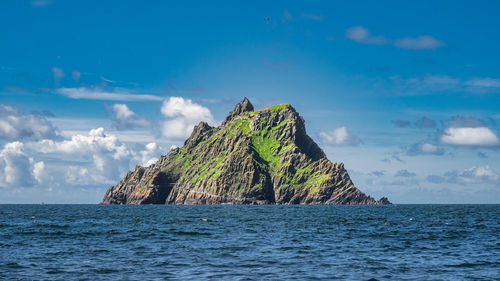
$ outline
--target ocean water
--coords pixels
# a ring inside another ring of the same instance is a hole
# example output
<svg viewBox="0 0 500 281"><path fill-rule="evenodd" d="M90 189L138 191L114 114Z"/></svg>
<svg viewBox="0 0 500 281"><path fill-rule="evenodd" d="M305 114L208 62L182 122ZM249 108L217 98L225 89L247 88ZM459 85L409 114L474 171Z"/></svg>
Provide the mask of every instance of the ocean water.
<svg viewBox="0 0 500 281"><path fill-rule="evenodd" d="M377 280L500 280L500 205L407 205L373 206L164 206L42 205L0 205L0 279L11 280L160 280L168 279L217 280L324 280L328 279Z"/></svg>

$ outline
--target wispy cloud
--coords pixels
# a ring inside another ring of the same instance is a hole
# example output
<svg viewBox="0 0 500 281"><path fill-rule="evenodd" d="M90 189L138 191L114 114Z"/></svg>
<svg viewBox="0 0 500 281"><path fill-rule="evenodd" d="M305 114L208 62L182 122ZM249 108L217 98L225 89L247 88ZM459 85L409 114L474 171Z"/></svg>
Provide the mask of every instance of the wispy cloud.
<svg viewBox="0 0 500 281"><path fill-rule="evenodd" d="M72 77L74 81L78 83L80 79L81 75L81 72L75 69L73 70L72 71Z"/></svg>
<svg viewBox="0 0 500 281"><path fill-rule="evenodd" d="M478 153L477 151L477 156L484 159L488 158L488 155L486 153L479 151Z"/></svg>
<svg viewBox="0 0 500 281"><path fill-rule="evenodd" d="M464 85L468 86L477 87L496 88L500 88L500 79L496 78L474 78L464 81Z"/></svg>
<svg viewBox="0 0 500 281"><path fill-rule="evenodd" d="M323 17L319 15L311 13L303 13L302 12L301 17L305 19L309 19L317 21L319 21L323 19Z"/></svg>
<svg viewBox="0 0 500 281"><path fill-rule="evenodd" d="M59 84L61 79L65 76L64 71L60 68L55 66L51 68L51 70L53 74L55 85L58 86Z"/></svg>
<svg viewBox="0 0 500 281"><path fill-rule="evenodd" d="M400 170L395 173L395 177L405 177L403 178L415 177L416 175L416 173L411 172L405 169L401 169L403 170Z"/></svg>
<svg viewBox="0 0 500 281"><path fill-rule="evenodd" d="M392 123L393 123L395 127L402 128L406 128L411 126L411 122L406 120L393 120Z"/></svg>
<svg viewBox="0 0 500 281"><path fill-rule="evenodd" d="M342 146L356 146L360 144L361 144L361 141L358 137L350 135L347 131L346 127L345 126L341 126L331 131L324 131L319 133L320 138L323 143L327 145Z"/></svg>
<svg viewBox="0 0 500 281"><path fill-rule="evenodd" d="M471 78L461 78L444 75L427 74L413 77L404 77L396 75L389 77L388 81L392 89L397 89L398 93L402 93L408 95L413 95L430 94L442 92L457 92L486 93L500 90L500 78L481 78L477 77Z"/></svg>
<svg viewBox="0 0 500 281"><path fill-rule="evenodd" d="M387 43L387 39L383 36L377 36L371 35L369 31L365 28L362 26L354 26L356 27L351 27L347 29L345 34L347 38L348 38L359 43L368 44L372 44L381 45Z"/></svg>
<svg viewBox="0 0 500 281"><path fill-rule="evenodd" d="M405 163L405 162L399 155L401 154L398 152L394 152L390 153L387 153L388 155L389 156L383 159L379 161L382 161L380 162L390 163L394 160L400 163Z"/></svg>
<svg viewBox="0 0 500 281"><path fill-rule="evenodd" d="M424 117L421 118L417 120L414 124L415 127L420 129L431 128L435 128L436 126L436 122L433 120L424 116Z"/></svg>
<svg viewBox="0 0 500 281"><path fill-rule="evenodd" d="M30 2L32 6L37 7L44 7L52 4L54 2L51 0L33 0Z"/></svg>
<svg viewBox="0 0 500 281"><path fill-rule="evenodd" d="M391 121L395 127L401 128L405 128L410 127L421 129L434 128L436 127L436 122L433 120L424 116L414 122L413 123L407 120L400 120L400 119Z"/></svg>
<svg viewBox="0 0 500 281"><path fill-rule="evenodd" d="M286 23L285 22L293 20L293 17L288 10L285 10L283 13L281 20L282 23Z"/></svg>
<svg viewBox="0 0 500 281"><path fill-rule="evenodd" d="M79 88L60 88L55 90L56 93L73 99L105 100L122 101L161 101L165 98L159 96L144 94L134 94L130 93L125 90L121 89L116 89L112 91L108 91L95 87L87 88L89 87L81 87Z"/></svg>
<svg viewBox="0 0 500 281"><path fill-rule="evenodd" d="M444 42L438 40L431 36L423 35L424 36L413 37L415 38L409 37L407 37L395 40L393 44L396 47L405 49L422 50L433 50L437 48L441 47L445 45Z"/></svg>
<svg viewBox="0 0 500 281"><path fill-rule="evenodd" d="M438 147L438 146L428 142L423 141L412 145L410 147L406 148L405 148L407 156L428 155L443 155L445 151L444 150L443 148Z"/></svg>
<svg viewBox="0 0 500 281"><path fill-rule="evenodd" d="M262 61L265 65L269 66L273 69L281 71L285 71L289 69L291 67L291 63L286 61L274 61L266 59L263 59Z"/></svg>
<svg viewBox="0 0 500 281"><path fill-rule="evenodd" d="M431 36L427 35L422 35L415 37L406 37L394 40L389 39L382 35L372 35L366 27L360 26L355 26L347 29L345 35L348 38L359 43L368 44L382 45L390 43L395 47L404 49L417 50L434 50L445 45L445 43Z"/></svg>

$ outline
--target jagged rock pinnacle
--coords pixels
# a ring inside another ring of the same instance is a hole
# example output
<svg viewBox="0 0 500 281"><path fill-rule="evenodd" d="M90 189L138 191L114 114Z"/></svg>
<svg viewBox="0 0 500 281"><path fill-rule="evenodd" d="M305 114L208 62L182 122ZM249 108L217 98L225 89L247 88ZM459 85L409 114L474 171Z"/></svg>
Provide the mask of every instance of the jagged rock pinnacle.
<svg viewBox="0 0 500 281"><path fill-rule="evenodd" d="M236 116L239 116L241 113L246 112L250 112L254 110L254 108L250 101L245 97L242 101L237 104L236 105L234 108L228 115L224 121L223 124L225 124L230 121Z"/></svg>
<svg viewBox="0 0 500 281"><path fill-rule="evenodd" d="M363 193L355 187L342 163L332 163L317 144L307 135L303 119L290 104L283 104L255 111L249 100L245 98L230 112L221 126L214 128L203 122L195 127L191 135L185 142L183 147L171 150L166 156L162 156L156 163L147 167L136 166L135 171L129 171L118 184L109 188L102 202L104 204L220 204L224 203L237 204L391 204L385 197L377 201Z"/></svg>

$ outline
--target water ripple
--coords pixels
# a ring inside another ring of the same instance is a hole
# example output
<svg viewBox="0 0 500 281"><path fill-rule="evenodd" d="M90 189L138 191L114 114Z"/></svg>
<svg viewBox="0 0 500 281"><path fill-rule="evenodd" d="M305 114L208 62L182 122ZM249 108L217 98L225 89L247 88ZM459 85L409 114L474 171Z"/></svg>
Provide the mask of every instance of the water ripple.
<svg viewBox="0 0 500 281"><path fill-rule="evenodd" d="M382 206L111 206L87 205L0 205L0 279L93 280L205 279L228 280L321 280L327 279L376 280L455 280L460 279L483 280L498 280L500 263L500 205L404 205Z"/></svg>

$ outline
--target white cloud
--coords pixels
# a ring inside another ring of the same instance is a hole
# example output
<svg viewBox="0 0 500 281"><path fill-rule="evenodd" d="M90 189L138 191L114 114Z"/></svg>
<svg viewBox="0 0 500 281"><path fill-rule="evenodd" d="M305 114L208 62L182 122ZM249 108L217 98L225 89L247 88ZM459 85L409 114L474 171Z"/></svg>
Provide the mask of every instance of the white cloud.
<svg viewBox="0 0 500 281"><path fill-rule="evenodd" d="M457 183L462 184L498 184L500 181L500 175L492 170L488 165L484 166L474 166L470 168L460 171L456 171L456 170L445 173L443 178L445 178L449 182Z"/></svg>
<svg viewBox="0 0 500 281"><path fill-rule="evenodd" d="M56 93L60 94L73 99L80 99L103 100L128 101L160 101L164 98L157 96L153 95L141 94L132 94L125 91L121 89L114 91L108 91L94 87L90 88L86 87L81 87L79 88L60 88L56 90Z"/></svg>
<svg viewBox="0 0 500 281"><path fill-rule="evenodd" d="M450 127L445 129L440 139L442 143L459 146L486 147L492 147L500 145L500 141L498 137L490 128L486 127Z"/></svg>
<svg viewBox="0 0 500 281"><path fill-rule="evenodd" d="M430 36L422 35L424 36L419 36L414 38L410 37L407 37L399 39L394 41L394 46L398 47L398 48L418 50L432 50L440 47L445 45L443 42L438 40L431 36Z"/></svg>
<svg viewBox="0 0 500 281"><path fill-rule="evenodd" d="M432 144L427 143L423 143L421 146L421 148L422 152L427 153L436 153L438 151L438 147Z"/></svg>
<svg viewBox="0 0 500 281"><path fill-rule="evenodd" d="M293 17L288 10L285 10L283 13L281 20L282 23L293 20Z"/></svg>
<svg viewBox="0 0 500 281"><path fill-rule="evenodd" d="M323 17L319 15L310 13L303 13L302 12L301 17L305 19L309 19L317 21L319 21L323 19Z"/></svg>
<svg viewBox="0 0 500 281"><path fill-rule="evenodd" d="M359 43L370 44L375 44L379 45L384 44L388 41L387 40L384 36L375 36L371 35L369 31L365 28L362 26L354 26L356 27L351 27L347 29L345 34L347 38L348 38Z"/></svg>
<svg viewBox="0 0 500 281"><path fill-rule="evenodd" d="M52 4L53 1L51 0L32 0L31 3L32 6L37 7L44 7L49 5Z"/></svg>
<svg viewBox="0 0 500 281"><path fill-rule="evenodd" d="M51 70L53 74L54 80L56 85L59 85L60 80L64 77L64 72L63 70L55 66L51 68Z"/></svg>
<svg viewBox="0 0 500 281"><path fill-rule="evenodd" d="M24 152L24 146L22 142L15 142L7 143L0 152L0 187L11 187L15 188L20 187L25 187L34 185L39 178L37 178L44 164L41 162L35 163L33 159L28 157Z"/></svg>
<svg viewBox="0 0 500 281"><path fill-rule="evenodd" d="M50 154L60 158L69 157L74 160L78 160L83 164L79 165L72 165L64 167L64 173L55 184L76 185L95 185L112 184L116 182L124 173L137 164L148 166L156 161L161 152L156 143L150 143L144 146L137 145L135 149L129 149L113 135L106 134L103 128L92 129L85 135L75 135L69 140L58 141L50 140L44 140L27 144L32 150L42 154ZM37 168L45 171L50 174L60 174L61 167L39 166Z"/></svg>
<svg viewBox="0 0 500 281"><path fill-rule="evenodd" d="M415 127L421 129L429 128L433 128L436 127L436 123L435 121L424 116L424 117L421 118L417 120L414 124Z"/></svg>
<svg viewBox="0 0 500 281"><path fill-rule="evenodd" d="M452 77L447 75L441 75L427 74L425 75L410 77L401 77L396 75L389 78L389 82L391 83L391 88L397 88L398 92L404 92L408 94L429 94L438 92L439 93L457 92L476 93L482 93L493 92L500 88L500 79L498 78L481 77L469 78Z"/></svg>
<svg viewBox="0 0 500 281"><path fill-rule="evenodd" d="M45 153L54 152L71 153L86 154L90 151L105 151L112 152L114 158L119 159L127 155L128 152L125 146L124 147L114 135L106 135L103 128L97 128L89 131L88 135L76 135L71 138L71 140L56 141L50 140L42 140L33 144L37 151Z"/></svg>
<svg viewBox="0 0 500 281"><path fill-rule="evenodd" d="M112 119L117 129L130 129L138 127L145 127L150 125L150 122L145 119L141 117L131 110L130 110L126 104L115 104L108 108L111 115L111 119Z"/></svg>
<svg viewBox="0 0 500 281"><path fill-rule="evenodd" d="M444 149L437 146L433 144L426 142L420 142L410 146L406 151L406 154L410 156L423 155L443 155L444 153Z"/></svg>
<svg viewBox="0 0 500 281"><path fill-rule="evenodd" d="M404 49L419 50L433 50L440 47L445 46L444 42L438 40L431 36L425 35L414 37L406 37L397 39L392 42L395 47ZM382 45L388 43L392 41L381 35L375 36L370 33L365 27L361 26L355 26L347 29L345 35L348 38L359 43L367 44L371 44Z"/></svg>
<svg viewBox="0 0 500 281"><path fill-rule="evenodd" d="M152 142L145 145L145 149L139 152L139 154L141 158L141 164L144 166L149 166L154 163L158 161L157 157L160 153L159 149L156 143Z"/></svg>
<svg viewBox="0 0 500 281"><path fill-rule="evenodd" d="M163 136L167 137L180 139L188 137L191 133L195 125L197 125L200 121L204 121L212 125L216 124L214 117L209 109L201 105L193 103L191 99L185 99L181 97L171 97L164 101L160 112L168 119L162 123L162 132Z"/></svg>
<svg viewBox="0 0 500 281"><path fill-rule="evenodd" d="M52 138L57 135L56 128L44 116L29 114L23 114L13 107L2 104L0 104L0 139L12 140L31 137L40 138Z"/></svg>
<svg viewBox="0 0 500 281"><path fill-rule="evenodd" d="M81 76L81 72L75 69L73 70L72 71L72 77L75 82L79 82Z"/></svg>
<svg viewBox="0 0 500 281"><path fill-rule="evenodd" d="M58 129L59 135L66 139L70 138L74 135L84 135L88 133L90 129L97 128L109 123L109 118L48 118ZM118 130L114 128L113 129L105 127L107 133L114 135L122 142L127 143L146 143L158 141L160 143L170 143L173 141L165 138L157 139L155 135L152 132L151 127L137 128L133 130Z"/></svg>
<svg viewBox="0 0 500 281"><path fill-rule="evenodd" d="M38 162L36 162L33 166L33 176L39 184L40 183L46 183L51 178L50 175L47 174L45 168L45 163L42 161Z"/></svg>
<svg viewBox="0 0 500 281"><path fill-rule="evenodd" d="M361 143L360 139L355 136L353 136L349 135L345 126L341 126L331 131L321 132L319 134L322 142L328 145L345 146L355 146L360 144Z"/></svg>
<svg viewBox="0 0 500 281"><path fill-rule="evenodd" d="M500 79L496 78L473 78L464 82L465 85L467 86L476 87L495 88L500 88Z"/></svg>

